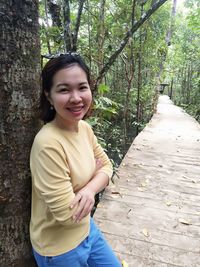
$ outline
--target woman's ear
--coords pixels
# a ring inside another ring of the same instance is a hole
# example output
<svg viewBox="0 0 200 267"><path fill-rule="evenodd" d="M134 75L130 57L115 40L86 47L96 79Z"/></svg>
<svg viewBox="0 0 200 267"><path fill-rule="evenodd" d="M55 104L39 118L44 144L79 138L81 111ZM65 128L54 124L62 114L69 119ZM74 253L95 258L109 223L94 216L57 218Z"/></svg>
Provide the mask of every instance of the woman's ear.
<svg viewBox="0 0 200 267"><path fill-rule="evenodd" d="M50 103L52 105L53 105L50 97L50 93L46 91L44 91L45 95L47 99Z"/></svg>

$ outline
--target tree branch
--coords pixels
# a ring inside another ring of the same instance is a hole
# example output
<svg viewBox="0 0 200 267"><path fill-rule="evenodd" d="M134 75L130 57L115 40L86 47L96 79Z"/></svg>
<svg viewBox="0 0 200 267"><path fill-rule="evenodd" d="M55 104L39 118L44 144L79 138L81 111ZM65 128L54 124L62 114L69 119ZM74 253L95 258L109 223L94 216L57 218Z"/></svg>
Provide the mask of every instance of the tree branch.
<svg viewBox="0 0 200 267"><path fill-rule="evenodd" d="M79 3L79 7L77 16L75 28L74 32L73 41L73 51L76 51L77 49L77 39L80 25L81 17L84 4L86 0L80 0Z"/></svg>
<svg viewBox="0 0 200 267"><path fill-rule="evenodd" d="M167 0L158 0L157 2L153 4L151 8L145 13L144 13L138 21L133 24L131 28L126 34L119 47L114 53L108 60L108 61L101 70L98 77L97 78L95 86L95 88L97 87L98 83L103 77L105 74L110 68L115 61L118 56L125 47L128 42L130 38L151 16L158 8L164 4Z"/></svg>

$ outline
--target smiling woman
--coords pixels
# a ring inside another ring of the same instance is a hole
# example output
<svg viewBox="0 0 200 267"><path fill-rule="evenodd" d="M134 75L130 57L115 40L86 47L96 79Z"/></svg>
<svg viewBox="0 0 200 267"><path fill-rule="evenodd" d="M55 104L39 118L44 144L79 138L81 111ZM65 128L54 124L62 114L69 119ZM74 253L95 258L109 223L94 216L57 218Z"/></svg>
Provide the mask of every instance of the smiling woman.
<svg viewBox="0 0 200 267"><path fill-rule="evenodd" d="M99 144L91 128L86 122L82 120L87 114L92 101L92 96L90 88L90 76L89 69L79 55L75 54L66 54L50 60L43 69L42 74L42 90L40 106L42 120L46 123L36 136L31 150L30 163L32 178L32 209L30 227L30 231L31 241L35 258L39 267L44 267L48 266L55 267L93 267L98 266L117 267L121 266L118 260L91 218L90 213L93 207L95 194L104 189L107 185L112 175L112 166L107 156Z"/></svg>
<svg viewBox="0 0 200 267"><path fill-rule="evenodd" d="M54 75L52 87L50 92L45 92L47 98L52 106L55 110L56 114L54 120L57 125L62 128L73 131L78 131L78 123L86 114L90 107L92 100L92 96L89 84L88 83L87 76L85 72L82 68L75 64L73 64L66 68L60 70Z"/></svg>

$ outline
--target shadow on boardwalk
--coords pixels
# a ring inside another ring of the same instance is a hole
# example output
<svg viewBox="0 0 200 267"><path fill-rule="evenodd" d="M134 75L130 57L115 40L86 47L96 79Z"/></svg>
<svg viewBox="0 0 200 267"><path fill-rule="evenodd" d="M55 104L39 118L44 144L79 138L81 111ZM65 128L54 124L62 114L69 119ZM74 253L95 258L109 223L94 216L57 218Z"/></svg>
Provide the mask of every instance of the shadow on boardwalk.
<svg viewBox="0 0 200 267"><path fill-rule="evenodd" d="M144 130L137 136L125 157L119 169L118 174L120 178L115 177L115 186L111 185L107 188L103 198L97 209L94 217L109 242L121 260L125 260L131 267L170 267L174 266L189 267L200 267L200 127L198 123L181 109L173 104L167 96L160 96L157 112Z"/></svg>

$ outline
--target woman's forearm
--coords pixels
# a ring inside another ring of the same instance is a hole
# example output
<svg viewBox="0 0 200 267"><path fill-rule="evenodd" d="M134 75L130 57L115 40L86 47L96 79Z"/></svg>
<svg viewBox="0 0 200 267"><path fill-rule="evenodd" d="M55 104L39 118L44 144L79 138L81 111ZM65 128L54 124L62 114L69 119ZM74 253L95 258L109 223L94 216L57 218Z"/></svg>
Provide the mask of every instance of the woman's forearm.
<svg viewBox="0 0 200 267"><path fill-rule="evenodd" d="M109 183L109 179L108 175L103 172L98 172L98 173L94 175L94 176L88 183L85 187L89 187L87 188L90 189L94 194L94 195L98 193L104 189L108 184Z"/></svg>

